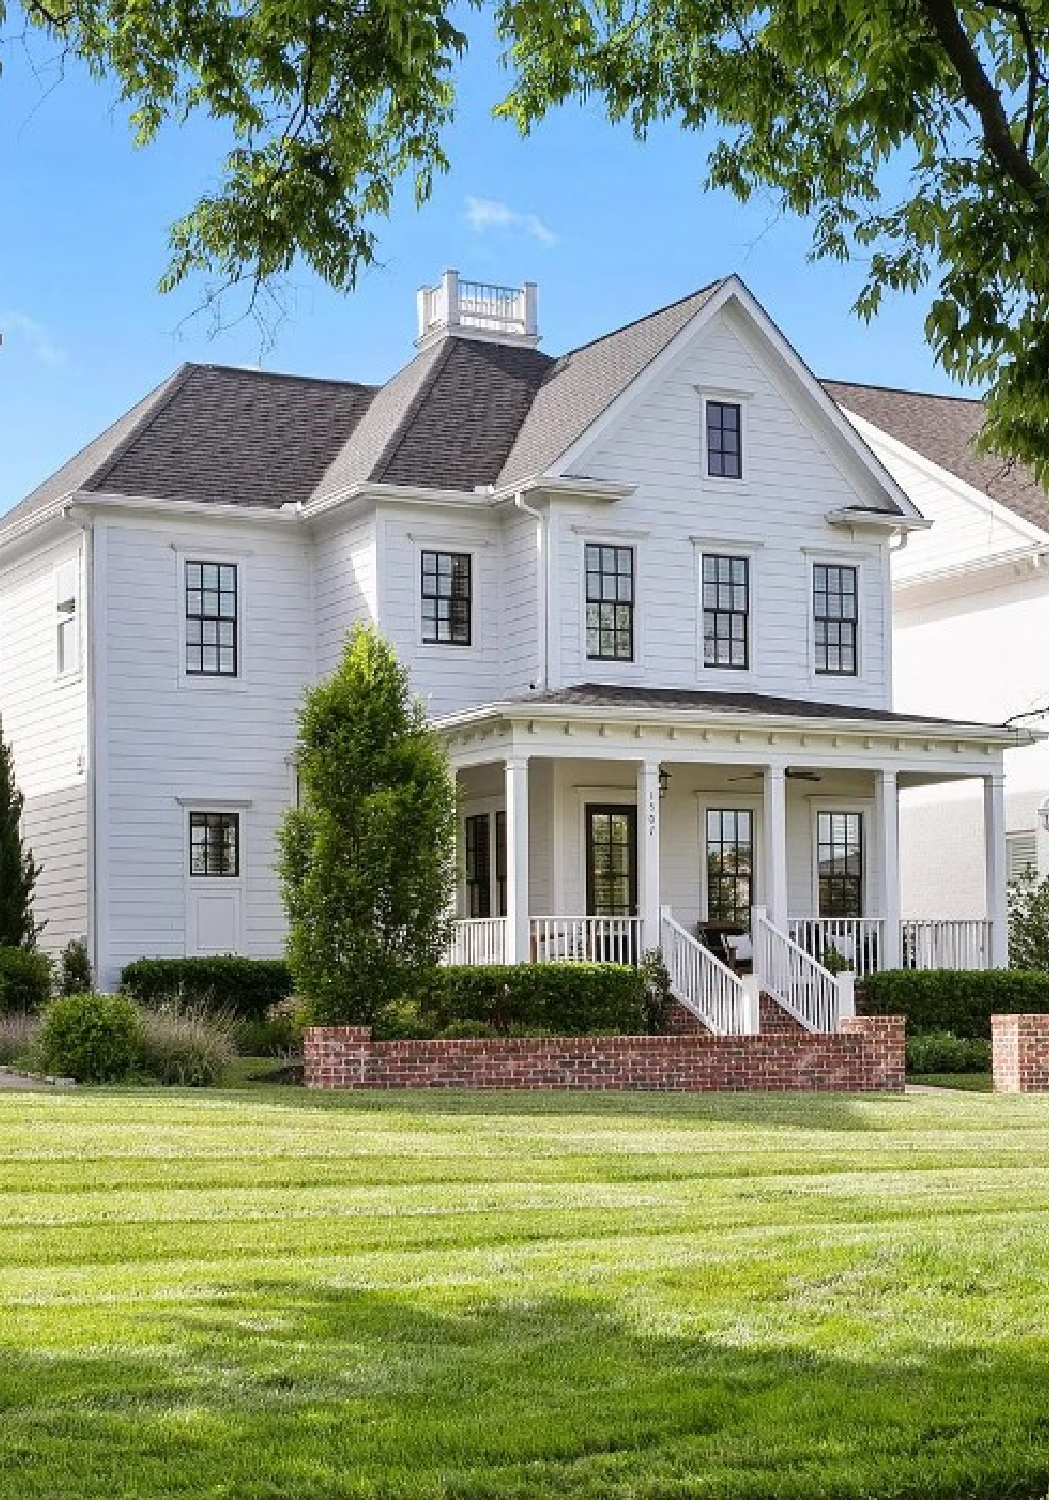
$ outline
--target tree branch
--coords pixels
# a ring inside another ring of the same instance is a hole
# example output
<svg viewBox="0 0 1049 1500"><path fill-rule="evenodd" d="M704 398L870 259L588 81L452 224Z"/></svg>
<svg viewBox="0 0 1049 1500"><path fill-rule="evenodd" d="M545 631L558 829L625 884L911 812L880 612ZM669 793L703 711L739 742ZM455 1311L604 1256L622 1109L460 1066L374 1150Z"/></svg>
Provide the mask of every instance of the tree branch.
<svg viewBox="0 0 1049 1500"><path fill-rule="evenodd" d="M1001 98L988 76L951 0L920 0L921 8L957 74L965 98L979 116L985 147L1004 175L1034 199L1043 199L1049 191L1049 187L1013 136Z"/></svg>
<svg viewBox="0 0 1049 1500"><path fill-rule="evenodd" d="M1019 0L989 0L991 7L1010 17L1015 21L1022 38L1027 59L1028 74L1024 124L1021 145L1025 154L1029 154L1037 101L1038 89L1044 80L1040 57L1026 8Z"/></svg>

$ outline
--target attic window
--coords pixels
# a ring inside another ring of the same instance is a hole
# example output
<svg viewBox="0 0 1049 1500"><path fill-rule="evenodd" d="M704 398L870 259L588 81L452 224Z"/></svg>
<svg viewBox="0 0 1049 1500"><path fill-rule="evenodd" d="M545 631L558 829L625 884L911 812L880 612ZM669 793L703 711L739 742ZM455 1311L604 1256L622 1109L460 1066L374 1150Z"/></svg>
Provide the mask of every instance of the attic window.
<svg viewBox="0 0 1049 1500"><path fill-rule="evenodd" d="M742 479L742 409L740 404L709 399L705 405L707 473L712 477Z"/></svg>
<svg viewBox="0 0 1049 1500"><path fill-rule="evenodd" d="M58 676L73 674L80 669L79 589L80 581L80 561L78 556L56 568L55 574L56 620L56 663Z"/></svg>

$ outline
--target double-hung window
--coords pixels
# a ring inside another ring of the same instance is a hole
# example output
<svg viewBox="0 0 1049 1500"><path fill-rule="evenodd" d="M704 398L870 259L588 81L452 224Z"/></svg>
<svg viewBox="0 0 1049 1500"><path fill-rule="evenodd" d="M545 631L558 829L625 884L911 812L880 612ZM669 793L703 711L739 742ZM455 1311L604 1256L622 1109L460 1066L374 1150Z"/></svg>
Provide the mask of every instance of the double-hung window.
<svg viewBox="0 0 1049 1500"><path fill-rule="evenodd" d="M745 809L709 808L706 815L707 911L709 921L749 929L753 894L754 840L752 811Z"/></svg>
<svg viewBox="0 0 1049 1500"><path fill-rule="evenodd" d="M815 564L813 572L813 614L814 622L815 672L822 675L856 675L858 670L857 634L858 630L858 572L855 566L835 564Z"/></svg>
<svg viewBox="0 0 1049 1500"><path fill-rule="evenodd" d="M422 637L423 643L462 646L471 646L472 580L471 554L429 550L421 552L421 605Z"/></svg>
<svg viewBox="0 0 1049 1500"><path fill-rule="evenodd" d="M742 409L740 404L715 400L706 400L705 407L707 474L711 477L741 479L743 475L742 429Z"/></svg>
<svg viewBox="0 0 1049 1500"><path fill-rule="evenodd" d="M704 554L702 561L702 589L704 644L704 666L711 668L747 669L749 665L750 578L748 558L721 554Z"/></svg>
<svg viewBox="0 0 1049 1500"><path fill-rule="evenodd" d="M185 670L188 675L234 677L238 675L238 570L235 564L187 560L185 567L186 657Z"/></svg>
<svg viewBox="0 0 1049 1500"><path fill-rule="evenodd" d="M189 816L190 838L190 875L196 877L238 877L240 869L240 821L237 813L193 811Z"/></svg>
<svg viewBox="0 0 1049 1500"><path fill-rule="evenodd" d="M591 543L585 546L586 612L586 656L592 660L632 661L634 657L634 547Z"/></svg>
<svg viewBox="0 0 1049 1500"><path fill-rule="evenodd" d="M78 671L80 666L80 626L79 619L80 561L79 556L59 566L55 572L56 624L56 668L59 676L69 675Z"/></svg>
<svg viewBox="0 0 1049 1500"><path fill-rule="evenodd" d="M830 811L817 814L818 907L820 917L861 917L863 913L863 836L862 815L857 812L838 812Z"/></svg>

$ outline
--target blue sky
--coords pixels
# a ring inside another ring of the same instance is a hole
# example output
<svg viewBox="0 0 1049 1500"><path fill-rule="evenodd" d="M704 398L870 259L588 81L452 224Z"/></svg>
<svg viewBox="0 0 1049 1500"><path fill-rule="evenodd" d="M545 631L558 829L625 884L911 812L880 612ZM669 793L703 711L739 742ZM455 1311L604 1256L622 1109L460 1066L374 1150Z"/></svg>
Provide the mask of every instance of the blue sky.
<svg viewBox="0 0 1049 1500"><path fill-rule="evenodd" d="M480 39L462 69L459 116L447 142L453 168L421 211L405 192L380 240L380 260L350 297L336 294L305 273L294 276L274 348L266 348L250 320L214 335L206 317L186 320L203 298L200 282L163 298L155 287L165 267L167 227L214 180L225 140L207 121L169 132L157 146L135 152L110 91L71 68L60 82L38 43L31 61L17 45L2 50L0 129L0 514L184 360L227 363L371 381L384 379L412 355L415 289L453 265L467 276L510 283L537 280L542 347L557 354L735 269L820 375L939 390L952 389L932 361L922 333L925 298L892 298L870 328L850 315L863 267L807 263L808 229L759 199L743 207L727 195L701 192L705 157L702 139L663 127L643 146L588 107L562 109L525 141L490 112L506 87L493 46Z"/></svg>

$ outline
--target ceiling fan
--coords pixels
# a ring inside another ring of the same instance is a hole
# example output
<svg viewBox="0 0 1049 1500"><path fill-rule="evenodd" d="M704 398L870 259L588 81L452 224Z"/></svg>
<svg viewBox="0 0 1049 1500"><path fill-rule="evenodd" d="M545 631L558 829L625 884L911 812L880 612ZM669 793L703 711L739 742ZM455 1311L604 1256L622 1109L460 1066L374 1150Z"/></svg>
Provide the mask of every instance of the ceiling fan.
<svg viewBox="0 0 1049 1500"><path fill-rule="evenodd" d="M818 783L822 781L822 774L814 770L789 767L785 769L784 776L788 779L813 783ZM764 773L761 769L726 778L730 784L763 778Z"/></svg>

